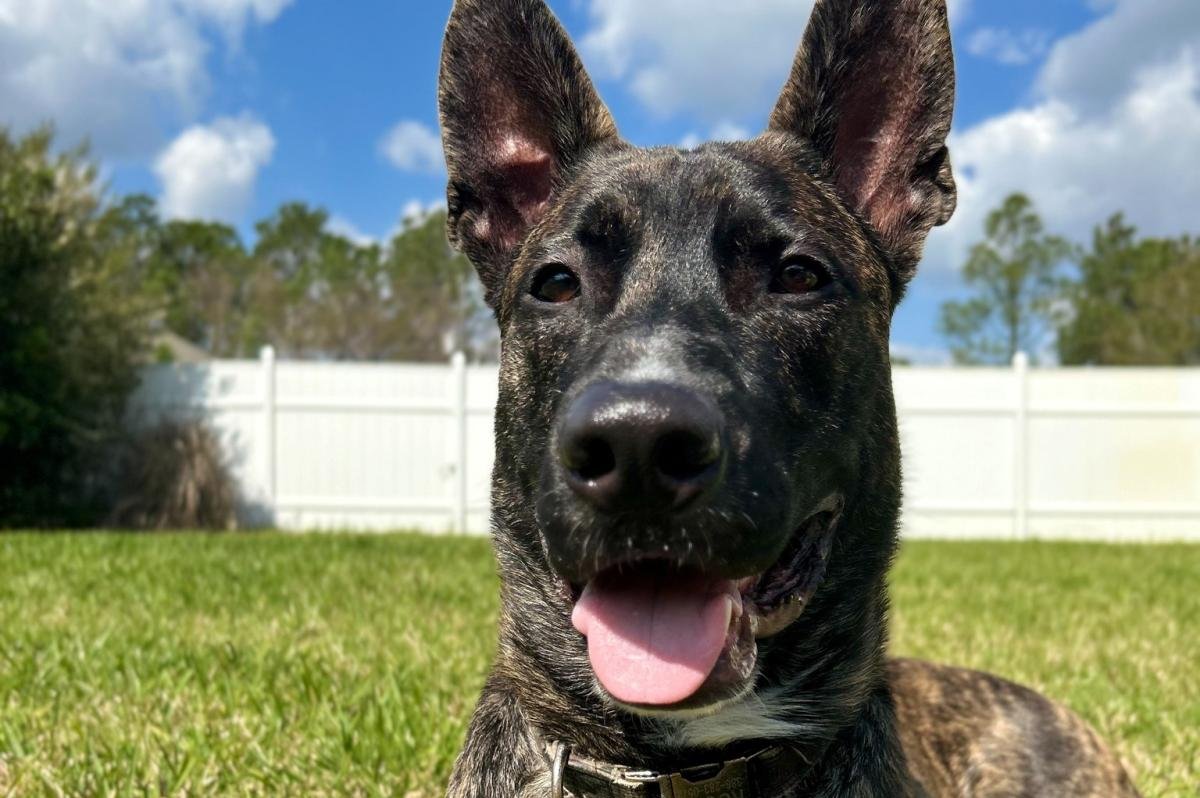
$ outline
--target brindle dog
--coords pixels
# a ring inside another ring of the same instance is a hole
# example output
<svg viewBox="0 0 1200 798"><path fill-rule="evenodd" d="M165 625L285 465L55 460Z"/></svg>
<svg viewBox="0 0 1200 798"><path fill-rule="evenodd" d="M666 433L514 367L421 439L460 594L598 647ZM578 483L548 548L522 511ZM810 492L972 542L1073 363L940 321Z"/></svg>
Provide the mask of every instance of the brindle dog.
<svg viewBox="0 0 1200 798"><path fill-rule="evenodd" d="M818 0L791 75L762 135L749 142L641 150L622 141L562 28L540 0L457 0L445 35L439 101L449 176L449 235L476 266L503 338L493 491L494 537L502 588L498 653L448 790L454 798L526 796L1136 796L1119 762L1080 720L1040 695L988 675L886 657L887 572L896 550L901 487L899 447L889 360L889 325L932 227L950 219L957 198L946 143L953 110L954 70L945 0Z"/></svg>

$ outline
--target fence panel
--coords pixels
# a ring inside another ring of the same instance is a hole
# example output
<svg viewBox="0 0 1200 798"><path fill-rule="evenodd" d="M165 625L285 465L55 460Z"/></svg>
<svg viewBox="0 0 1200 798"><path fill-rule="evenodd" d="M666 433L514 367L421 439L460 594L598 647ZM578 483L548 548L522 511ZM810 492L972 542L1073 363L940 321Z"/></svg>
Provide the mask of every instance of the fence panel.
<svg viewBox="0 0 1200 798"><path fill-rule="evenodd" d="M897 368L894 377L902 440L905 483L904 533L916 537L985 538L1071 538L1117 540L1200 540L1200 369L1029 369L1018 359L1013 368L971 369ZM164 414L205 417L221 435L252 521L293 529L487 531L498 369L493 366L387 364L277 363L269 348L259 361L219 361L202 365L148 368L134 406L138 417L147 421Z"/></svg>

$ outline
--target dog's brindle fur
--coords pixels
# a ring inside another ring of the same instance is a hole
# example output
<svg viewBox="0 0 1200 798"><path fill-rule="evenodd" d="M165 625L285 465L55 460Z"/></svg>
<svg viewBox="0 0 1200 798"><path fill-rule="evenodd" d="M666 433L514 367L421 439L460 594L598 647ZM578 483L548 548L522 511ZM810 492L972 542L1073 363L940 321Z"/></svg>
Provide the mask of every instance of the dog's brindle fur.
<svg viewBox="0 0 1200 798"><path fill-rule="evenodd" d="M812 764L797 796L1136 796L1120 764L1077 717L1029 691L988 675L886 657L886 574L896 547L900 492L899 443L890 377L889 333L892 314L916 268L927 232L954 212L955 188L945 143L952 117L954 70L944 0L820 0L767 132L750 142L642 150L623 142L561 27L541 0L457 0L445 38L439 100L449 175L449 234L476 265L503 339L493 492L494 536L502 587L498 653L449 787L453 798L548 795L545 741L561 741L591 758L664 771L750 752L782 736ZM578 584L606 563L661 550L681 562L737 577L769 568L816 502L833 492L845 498L823 583L800 619L775 638L760 641L756 694L705 719L637 715L618 708L596 687L582 637L571 628L568 581ZM702 393L721 409L735 444L724 484L704 505L679 518L608 518L567 491L553 454L557 424L570 401L598 380L665 380ZM772 269L796 253L816 258L830 270L830 284L808 296L771 293ZM549 305L530 297L532 276L547 264L562 264L580 277L581 293L571 302Z"/></svg>

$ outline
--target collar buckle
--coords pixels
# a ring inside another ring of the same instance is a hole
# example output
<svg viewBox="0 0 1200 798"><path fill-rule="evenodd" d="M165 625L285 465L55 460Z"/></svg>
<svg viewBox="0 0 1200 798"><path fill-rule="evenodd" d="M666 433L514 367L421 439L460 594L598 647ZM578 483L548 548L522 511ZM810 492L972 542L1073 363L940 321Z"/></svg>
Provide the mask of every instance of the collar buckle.
<svg viewBox="0 0 1200 798"><path fill-rule="evenodd" d="M709 766L688 769L677 773L659 776L657 780L663 798L743 798L751 794L748 771L748 760L743 758L726 761L719 769Z"/></svg>

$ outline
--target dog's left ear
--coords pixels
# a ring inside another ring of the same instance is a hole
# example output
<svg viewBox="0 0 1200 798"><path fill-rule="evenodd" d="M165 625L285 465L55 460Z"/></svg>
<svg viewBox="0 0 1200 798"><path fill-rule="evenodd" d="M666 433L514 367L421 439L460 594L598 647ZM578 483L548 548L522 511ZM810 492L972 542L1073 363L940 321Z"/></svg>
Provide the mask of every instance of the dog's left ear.
<svg viewBox="0 0 1200 798"><path fill-rule="evenodd" d="M945 0L818 0L787 85L770 118L770 129L806 138L825 159L830 174L844 199L876 230L893 259L901 285L912 277L930 228L948 222L956 206L956 188L945 143L952 121L955 85L954 64Z"/></svg>
<svg viewBox="0 0 1200 798"><path fill-rule="evenodd" d="M456 0L444 39L439 87L439 104L443 143L448 170L448 229L450 240L474 262L490 303L495 307L505 274L527 233L542 217L554 195L586 153L597 145L619 141L611 114L600 99L568 37L542 0Z"/></svg>

